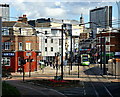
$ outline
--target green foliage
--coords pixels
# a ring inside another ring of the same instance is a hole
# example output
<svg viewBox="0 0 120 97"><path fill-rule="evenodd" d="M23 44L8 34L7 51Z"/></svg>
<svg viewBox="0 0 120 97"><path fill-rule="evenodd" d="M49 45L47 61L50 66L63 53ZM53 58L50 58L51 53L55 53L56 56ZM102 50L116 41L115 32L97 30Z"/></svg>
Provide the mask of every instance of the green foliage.
<svg viewBox="0 0 120 97"><path fill-rule="evenodd" d="M20 92L15 88L17 87L14 87L4 81L3 83L2 81L2 96L5 97L9 95L9 97L13 96L16 97L21 97Z"/></svg>

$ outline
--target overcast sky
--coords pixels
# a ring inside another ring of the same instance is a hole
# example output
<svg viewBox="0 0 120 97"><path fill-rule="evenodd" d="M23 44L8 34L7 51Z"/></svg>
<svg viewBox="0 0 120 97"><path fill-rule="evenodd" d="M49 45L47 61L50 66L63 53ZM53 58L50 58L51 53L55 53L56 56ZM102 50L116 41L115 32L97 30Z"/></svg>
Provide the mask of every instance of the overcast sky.
<svg viewBox="0 0 120 97"><path fill-rule="evenodd" d="M90 21L89 20L89 10L96 8L94 7L106 6L110 5L114 6L114 7L113 11L116 10L116 5L115 0L49 0L49 3L48 0L1 0L0 2L3 3L4 3L10 4L10 16L13 17L18 17L24 15L22 14L26 14L29 20L30 19L37 19L43 17L47 18L51 17L49 18L64 19L70 19L79 20L80 14L82 13L84 17L86 22ZM114 19L118 18L117 17L117 13L113 12L113 18Z"/></svg>

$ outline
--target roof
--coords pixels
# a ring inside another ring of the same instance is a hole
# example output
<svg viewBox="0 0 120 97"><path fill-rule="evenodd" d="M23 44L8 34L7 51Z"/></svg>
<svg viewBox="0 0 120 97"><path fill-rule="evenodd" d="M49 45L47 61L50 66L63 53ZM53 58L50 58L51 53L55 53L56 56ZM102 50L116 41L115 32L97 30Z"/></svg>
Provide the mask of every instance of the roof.
<svg viewBox="0 0 120 97"><path fill-rule="evenodd" d="M33 27L31 25L19 22L15 21L3 21L2 23L2 27Z"/></svg>
<svg viewBox="0 0 120 97"><path fill-rule="evenodd" d="M3 21L2 24L3 27L13 27L15 25L16 21L8 22L10 21Z"/></svg>

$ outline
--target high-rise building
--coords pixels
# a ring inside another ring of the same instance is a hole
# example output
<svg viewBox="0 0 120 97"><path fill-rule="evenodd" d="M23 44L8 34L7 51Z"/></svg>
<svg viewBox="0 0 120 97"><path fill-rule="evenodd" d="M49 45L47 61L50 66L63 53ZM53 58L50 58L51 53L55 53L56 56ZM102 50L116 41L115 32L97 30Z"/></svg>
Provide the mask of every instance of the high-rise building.
<svg viewBox="0 0 120 97"><path fill-rule="evenodd" d="M116 2L118 10L118 22L120 19L120 1ZM118 28L120 28L120 23L118 23Z"/></svg>
<svg viewBox="0 0 120 97"><path fill-rule="evenodd" d="M112 6L104 6L106 7L101 7L90 10L90 22L94 22L90 24L90 28L92 29L93 34L93 38L97 37L96 36L96 34L98 26L99 24L99 28L105 28L112 27Z"/></svg>
<svg viewBox="0 0 120 97"><path fill-rule="evenodd" d="M9 5L7 4L0 4L0 16L2 17L2 21L9 21Z"/></svg>

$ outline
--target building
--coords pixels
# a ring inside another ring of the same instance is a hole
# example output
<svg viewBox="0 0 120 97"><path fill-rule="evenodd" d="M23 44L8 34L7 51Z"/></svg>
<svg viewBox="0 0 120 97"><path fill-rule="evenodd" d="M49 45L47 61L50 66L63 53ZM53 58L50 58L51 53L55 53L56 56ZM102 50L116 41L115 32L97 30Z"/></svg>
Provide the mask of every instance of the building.
<svg viewBox="0 0 120 97"><path fill-rule="evenodd" d="M24 64L25 72L33 71L37 70L37 65L38 49L39 51L38 47L39 43L38 44L38 39L36 35L34 35L32 34L36 32L35 31L32 26L21 22L15 21L5 21L3 22L2 23L2 61L1 61L3 68L10 69L11 69L12 72L17 72L22 69L21 59L22 60L26 60L26 64ZM30 63L29 59L33 60Z"/></svg>
<svg viewBox="0 0 120 97"><path fill-rule="evenodd" d="M106 60L110 59L114 57L115 57L115 53L120 52L120 32L118 31L114 32L114 31L107 32L109 31L103 31L102 33L98 33L97 36L97 41L98 39L97 44L97 51L99 56L101 51L101 47L102 49L102 51L103 53L105 49L106 56ZM102 47L101 46L101 36L102 38Z"/></svg>
<svg viewBox="0 0 120 97"><path fill-rule="evenodd" d="M35 27L35 28L38 32L37 35L39 38L39 49L41 52L41 53L43 60L49 61L53 61L55 58L55 54L57 53L61 54L61 49L63 45L63 58L65 59L66 53L69 54L70 54L71 49L73 52L74 50L72 49L78 48L76 47L78 43L75 39L76 36L77 38L77 40L80 34L80 28L78 24L80 23L78 22L74 20L74 21L68 20L64 20L49 18L47 19L42 19L32 20L28 21L29 24ZM64 25L63 31L64 33L63 44L62 46L61 41L62 25ZM71 39L72 37L72 41L71 43Z"/></svg>
<svg viewBox="0 0 120 97"><path fill-rule="evenodd" d="M0 4L0 16L2 17L2 21L9 21L10 12L9 11L9 5L7 4Z"/></svg>
<svg viewBox="0 0 120 97"><path fill-rule="evenodd" d="M112 27L112 6L107 6L103 7L97 7L94 9L90 10L90 22L94 22L92 23L90 23L90 27L92 30L93 34L93 38L97 37L96 36L97 28L105 28Z"/></svg>

